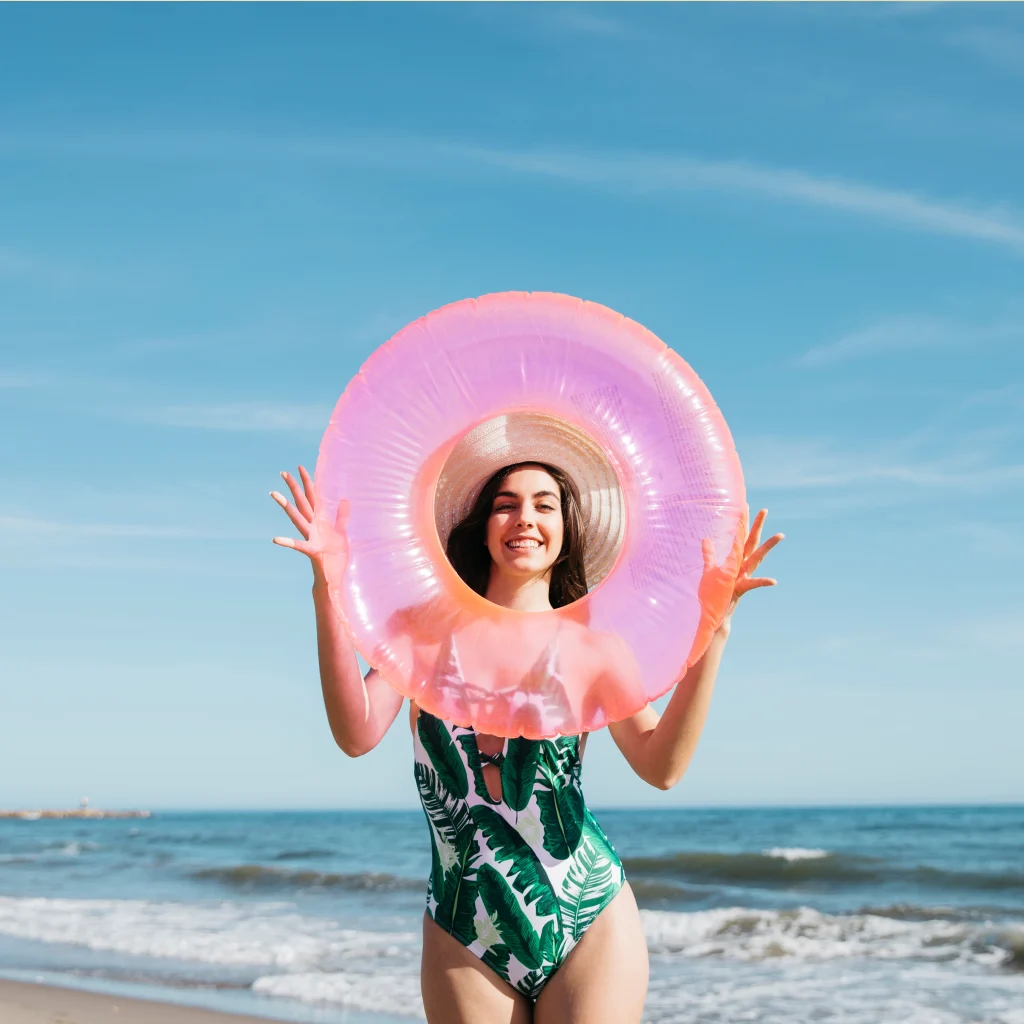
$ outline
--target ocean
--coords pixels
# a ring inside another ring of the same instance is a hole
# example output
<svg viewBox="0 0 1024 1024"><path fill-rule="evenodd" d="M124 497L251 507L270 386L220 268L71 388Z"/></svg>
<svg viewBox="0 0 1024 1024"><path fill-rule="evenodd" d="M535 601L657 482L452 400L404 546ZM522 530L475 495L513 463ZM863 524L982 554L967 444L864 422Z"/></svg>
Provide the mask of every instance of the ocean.
<svg viewBox="0 0 1024 1024"><path fill-rule="evenodd" d="M644 1020L651 1023L757 1021L766 1024L961 1024L1024 1024L1024 807L923 807L913 808L595 810L620 855L640 905L651 956L651 980ZM396 1024L422 1018L418 980L419 941L430 847L424 816L416 812L156 813L149 819L0 821L0 974L321 1024Z"/></svg>

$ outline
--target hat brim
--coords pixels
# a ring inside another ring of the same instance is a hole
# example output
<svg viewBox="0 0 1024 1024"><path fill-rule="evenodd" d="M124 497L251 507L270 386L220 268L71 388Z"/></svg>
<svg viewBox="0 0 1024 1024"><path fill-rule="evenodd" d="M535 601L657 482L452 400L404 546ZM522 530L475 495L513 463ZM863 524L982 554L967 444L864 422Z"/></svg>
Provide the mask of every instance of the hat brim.
<svg viewBox="0 0 1024 1024"><path fill-rule="evenodd" d="M469 515L485 483L494 473L508 465L532 461L546 463L564 471L579 489L585 534L584 562L588 588L594 587L610 573L622 544L625 526L624 499L618 477L609 459L592 437L564 419L546 414L516 411L494 417L474 427L460 439L445 462L436 485L434 505L435 524L443 549L453 528Z"/></svg>

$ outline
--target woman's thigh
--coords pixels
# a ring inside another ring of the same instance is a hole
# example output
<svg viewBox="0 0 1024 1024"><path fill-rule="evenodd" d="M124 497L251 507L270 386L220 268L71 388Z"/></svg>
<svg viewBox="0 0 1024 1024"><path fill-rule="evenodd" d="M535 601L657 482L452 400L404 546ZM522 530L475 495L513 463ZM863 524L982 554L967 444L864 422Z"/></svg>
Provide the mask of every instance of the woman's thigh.
<svg viewBox="0 0 1024 1024"><path fill-rule="evenodd" d="M421 987L428 1024L531 1024L531 1003L428 916L424 914Z"/></svg>
<svg viewBox="0 0 1024 1024"><path fill-rule="evenodd" d="M640 1024L648 982L648 954L638 909L631 888L626 884L592 924L561 966L543 987L534 1010L533 1024Z"/></svg>

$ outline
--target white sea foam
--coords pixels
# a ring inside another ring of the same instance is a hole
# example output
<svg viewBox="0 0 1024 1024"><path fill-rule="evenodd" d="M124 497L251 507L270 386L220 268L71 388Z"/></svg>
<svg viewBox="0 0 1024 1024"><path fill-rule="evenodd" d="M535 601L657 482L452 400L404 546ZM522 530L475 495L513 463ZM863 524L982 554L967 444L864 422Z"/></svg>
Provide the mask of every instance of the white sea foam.
<svg viewBox="0 0 1024 1024"><path fill-rule="evenodd" d="M756 1020L757 1024L820 1024L823 1020L848 1024L1024 1024L1024 975L968 966L950 969L950 965L922 962L896 964L875 960L843 961L816 963L771 960L741 965L721 960L673 960L667 963L654 957L643 1024L718 1024Z"/></svg>
<svg viewBox="0 0 1024 1024"><path fill-rule="evenodd" d="M268 975L258 978L252 986L253 991L259 994L293 999L309 1003L320 1002L340 1004L351 1009L423 1018L424 1012L420 992L418 971L407 970L403 972L375 972L371 974L350 972L283 974Z"/></svg>
<svg viewBox="0 0 1024 1024"><path fill-rule="evenodd" d="M858 958L957 961L996 966L1010 959L1007 930L944 920L908 921L872 914L830 915L805 907L792 910L757 910L739 907L685 913L650 910L640 911L651 952L686 957L717 957L749 961L790 958L806 962Z"/></svg>
<svg viewBox="0 0 1024 1024"><path fill-rule="evenodd" d="M790 911L733 908L686 913L641 911L652 960L651 987L644 1019L649 1024L756 1020L761 1024L804 1024L824 1017L849 1024L955 1024L1024 1024L1024 973L995 970L1006 960L1011 938L1005 925L940 920L906 921L872 914L830 915L806 908ZM418 978L419 940L416 930L380 932L341 927L339 921L301 914L288 903L183 903L118 900L39 899L0 897L0 934L51 943L68 943L97 950L234 967L250 966L258 977L252 988L259 995L346 1007L355 1011L422 1017ZM1024 930L1018 925L1016 942L1024 942Z"/></svg>
<svg viewBox="0 0 1024 1024"><path fill-rule="evenodd" d="M405 962L416 957L419 937L414 931L373 931L345 928L336 920L299 914L289 903L183 903L134 900L91 900L0 897L0 934L43 942L72 944L98 950L216 964L264 966L293 972L347 970L353 963L371 958L381 968L390 959ZM790 910L764 910L737 907L684 913L654 910L640 911L651 952L672 957L719 957L732 960L790 959L816 961L862 958L943 961L959 960L981 965L998 965L1010 958L1009 946L1024 942L1024 927L943 920L903 920L875 914L830 915L807 907Z"/></svg>
<svg viewBox="0 0 1024 1024"><path fill-rule="evenodd" d="M829 856L829 851L824 849L792 847L776 847L761 851L764 856L781 859L791 862L805 860L820 859Z"/></svg>
<svg viewBox="0 0 1024 1024"><path fill-rule="evenodd" d="M399 956L404 959L412 956L417 936L410 932L373 932L342 928L336 921L299 915L288 904L223 902L211 904L190 904L133 900L90 900L0 897L0 934L50 943L66 943L104 951L225 965L250 965L292 970L328 968L355 958Z"/></svg>

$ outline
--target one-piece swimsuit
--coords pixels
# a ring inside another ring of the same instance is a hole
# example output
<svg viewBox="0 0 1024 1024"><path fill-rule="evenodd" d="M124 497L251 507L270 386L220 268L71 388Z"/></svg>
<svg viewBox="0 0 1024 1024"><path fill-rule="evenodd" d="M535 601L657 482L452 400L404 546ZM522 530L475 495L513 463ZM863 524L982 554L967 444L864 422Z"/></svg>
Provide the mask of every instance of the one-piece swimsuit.
<svg viewBox="0 0 1024 1024"><path fill-rule="evenodd" d="M415 777L432 839L432 866L427 893L427 911L433 920L520 992L533 1000L624 883L623 867L606 835L586 805L581 788L580 737L570 736L544 740L508 739L499 755L481 754L475 731L440 720L420 709L414 732ZM491 797L482 770L486 762L498 766L501 777L501 799Z"/></svg>

